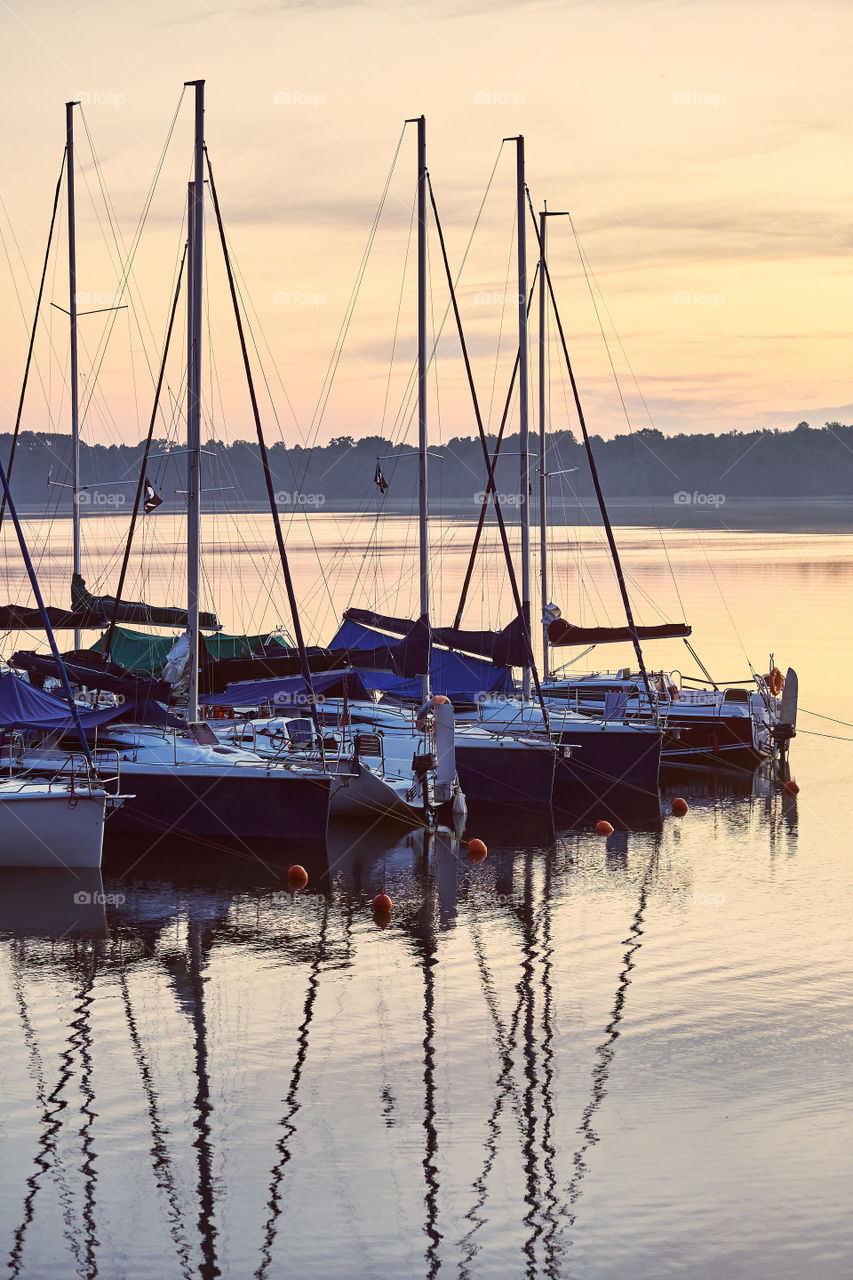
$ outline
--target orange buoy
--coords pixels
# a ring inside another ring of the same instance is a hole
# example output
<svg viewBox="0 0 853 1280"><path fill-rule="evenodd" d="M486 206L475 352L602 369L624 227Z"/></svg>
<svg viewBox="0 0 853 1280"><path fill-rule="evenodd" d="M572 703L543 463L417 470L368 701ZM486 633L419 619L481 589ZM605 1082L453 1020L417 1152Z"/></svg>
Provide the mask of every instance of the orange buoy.
<svg viewBox="0 0 853 1280"><path fill-rule="evenodd" d="M600 820L596 823L595 830L596 834L603 836L608 836L613 834L614 828L607 820Z"/></svg>
<svg viewBox="0 0 853 1280"><path fill-rule="evenodd" d="M376 895L373 901L374 913L384 914L386 913L390 915L392 908L392 901L388 895L383 892Z"/></svg>
<svg viewBox="0 0 853 1280"><path fill-rule="evenodd" d="M671 803L671 811L674 816L683 817L688 813L689 807L686 801L681 797L674 797Z"/></svg>
<svg viewBox="0 0 853 1280"><path fill-rule="evenodd" d="M788 779L783 785L783 790L790 795L796 795L800 789L797 783L792 779Z"/></svg>
<svg viewBox="0 0 853 1280"><path fill-rule="evenodd" d="M297 891L305 888L309 878L305 868L297 864L289 867L288 872L288 881L292 890Z"/></svg>
<svg viewBox="0 0 853 1280"><path fill-rule="evenodd" d="M488 850L486 844L480 839L474 838L468 841L467 848L469 859L476 862L481 862L486 858Z"/></svg>
<svg viewBox="0 0 853 1280"><path fill-rule="evenodd" d="M374 910L373 917L374 923L381 929L387 929L391 922L392 918L391 910L387 911Z"/></svg>

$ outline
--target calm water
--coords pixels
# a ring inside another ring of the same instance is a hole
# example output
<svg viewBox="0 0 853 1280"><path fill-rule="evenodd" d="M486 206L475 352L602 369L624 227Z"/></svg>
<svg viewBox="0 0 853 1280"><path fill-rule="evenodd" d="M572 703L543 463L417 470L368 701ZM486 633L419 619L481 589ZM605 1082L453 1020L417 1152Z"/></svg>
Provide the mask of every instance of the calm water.
<svg viewBox="0 0 853 1280"><path fill-rule="evenodd" d="M102 883L7 876L0 887L0 1231L11 1274L26 1277L391 1277L764 1278L847 1277L853 1264L853 1159L848 1104L853 1084L849 937L853 898L848 812L853 798L853 743L799 733L791 756L801 794L784 798L756 778L679 780L667 792L689 797L689 816L602 839L588 832L551 833L521 819L518 830L483 831L490 856L472 865L449 836L333 833L326 861L309 863L310 887L295 899L257 863L192 857L184 850L108 851ZM802 707L853 722L853 693L845 663L853 611L853 539L718 532L667 537L675 579L701 655L723 679L747 675L744 647L763 671L768 651L799 669ZM385 558L371 556L370 522L322 515L311 529L333 569L321 585L304 522L291 531L298 583L312 614L312 638L328 639L336 612L351 598L404 610L411 596L413 532L404 521L384 533ZM261 520L239 554L212 549L211 579L236 583L232 597L216 600L225 625L271 625L266 531ZM554 596L579 621L594 588L618 617L597 534L564 531ZM676 590L654 531L620 530L638 599L647 591L670 617L681 617ZM464 566L466 535L448 530L435 589L449 614ZM152 549L138 592L175 603L179 573L169 553ZM92 586L116 552L116 524L86 528ZM493 565L472 606L471 622L495 608L501 575ZM373 923L371 898L384 887L396 904L389 928ZM801 715L800 728L853 738L853 729ZM63 604L61 555L45 577L51 601ZM695 671L686 650L669 644L660 660ZM72 895L103 889L107 902L75 903ZM211 521L208 543L227 539Z"/></svg>

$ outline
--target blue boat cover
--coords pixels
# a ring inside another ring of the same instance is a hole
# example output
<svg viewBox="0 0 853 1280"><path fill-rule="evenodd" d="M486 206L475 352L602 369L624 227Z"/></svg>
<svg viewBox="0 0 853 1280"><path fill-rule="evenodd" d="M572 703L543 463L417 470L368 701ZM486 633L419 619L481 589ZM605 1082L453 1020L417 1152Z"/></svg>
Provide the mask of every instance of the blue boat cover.
<svg viewBox="0 0 853 1280"><path fill-rule="evenodd" d="M0 676L0 729L35 729L74 732L76 728L70 709L66 701L36 688L13 674ZM160 702L150 701L129 703L96 711L80 708L80 718L84 729L88 730L119 719L159 726L181 727L184 722L169 713Z"/></svg>
<svg viewBox="0 0 853 1280"><path fill-rule="evenodd" d="M301 708L308 709L310 702L307 686L301 676L282 677L230 683L224 692L207 694L199 698L200 704L220 706L254 706L267 701L283 709ZM346 694L349 698L359 700L370 700L370 690L359 673L336 670L312 675L312 683L315 697L343 697L346 680Z"/></svg>
<svg viewBox="0 0 853 1280"><path fill-rule="evenodd" d="M430 673L430 686L433 692L443 694L453 701L475 701L478 697L489 694L514 692L511 667L494 665L490 662L440 648L433 644L431 652ZM345 620L329 645L329 649L374 649L378 639L393 642L393 638L353 620ZM420 700L421 687L419 679L406 679L387 672L364 672L363 676L369 687L398 697L415 700Z"/></svg>

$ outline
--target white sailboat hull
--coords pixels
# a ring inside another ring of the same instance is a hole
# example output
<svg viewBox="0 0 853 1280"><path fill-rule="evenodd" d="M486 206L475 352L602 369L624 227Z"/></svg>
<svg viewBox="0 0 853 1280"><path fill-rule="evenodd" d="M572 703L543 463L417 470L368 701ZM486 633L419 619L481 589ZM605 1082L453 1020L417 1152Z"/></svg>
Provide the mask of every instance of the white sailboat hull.
<svg viewBox="0 0 853 1280"><path fill-rule="evenodd" d="M108 796L102 792L71 793L70 788L44 783L11 781L0 784L0 868L100 868Z"/></svg>

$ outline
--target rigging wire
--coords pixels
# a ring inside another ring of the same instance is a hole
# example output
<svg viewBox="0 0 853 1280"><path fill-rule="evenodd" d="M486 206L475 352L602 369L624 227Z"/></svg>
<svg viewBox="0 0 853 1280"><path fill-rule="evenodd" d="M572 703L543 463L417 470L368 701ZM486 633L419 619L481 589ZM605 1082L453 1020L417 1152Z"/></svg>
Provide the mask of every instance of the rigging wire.
<svg viewBox="0 0 853 1280"><path fill-rule="evenodd" d="M633 436L633 427L629 413L593 289L593 281L598 292L644 409L654 430L654 422L652 416L611 315L602 291L595 276L586 254L581 245L571 212L568 214L569 221L591 300L629 432ZM686 613L679 589L678 580L671 561L668 547L659 521L658 528L661 543L682 613L682 617L686 617ZM651 489L646 480L646 486L656 515L656 506ZM642 456L638 455L644 478L646 474Z"/></svg>

